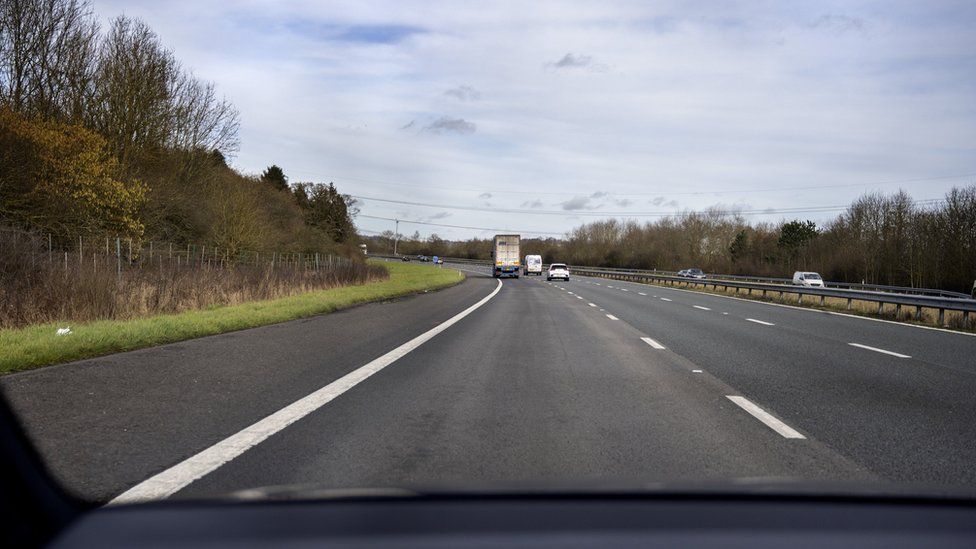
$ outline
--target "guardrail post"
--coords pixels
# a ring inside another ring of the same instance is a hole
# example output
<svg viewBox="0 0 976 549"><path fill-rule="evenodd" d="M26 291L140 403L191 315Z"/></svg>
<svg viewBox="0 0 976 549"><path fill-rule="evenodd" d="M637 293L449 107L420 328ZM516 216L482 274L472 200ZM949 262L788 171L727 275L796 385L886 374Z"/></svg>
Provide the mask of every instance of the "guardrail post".
<svg viewBox="0 0 976 549"><path fill-rule="evenodd" d="M914 316L915 320L921 320L922 308L921 306L916 306L916 310Z"/></svg>
<svg viewBox="0 0 976 549"><path fill-rule="evenodd" d="M969 326L969 311L964 311L963 314L963 322L964 328L968 328Z"/></svg>
<svg viewBox="0 0 976 549"><path fill-rule="evenodd" d="M798 298L797 302L798 304L802 304L803 293L798 293Z"/></svg>
<svg viewBox="0 0 976 549"><path fill-rule="evenodd" d="M944 326L944 308L939 308L938 319L938 324L940 327Z"/></svg>
<svg viewBox="0 0 976 549"><path fill-rule="evenodd" d="M896 304L896 308L895 313L896 321L899 317L901 312L902 305L899 303L900 304Z"/></svg>
<svg viewBox="0 0 976 549"><path fill-rule="evenodd" d="M853 299L849 298L847 300L847 310L850 311L852 307L852 300Z"/></svg>
<svg viewBox="0 0 976 549"><path fill-rule="evenodd" d="M820 306L824 306L825 304L825 296L821 295L820 298Z"/></svg>
<svg viewBox="0 0 976 549"><path fill-rule="evenodd" d="M877 314L880 315L882 315L884 302L879 301L878 306Z"/></svg>

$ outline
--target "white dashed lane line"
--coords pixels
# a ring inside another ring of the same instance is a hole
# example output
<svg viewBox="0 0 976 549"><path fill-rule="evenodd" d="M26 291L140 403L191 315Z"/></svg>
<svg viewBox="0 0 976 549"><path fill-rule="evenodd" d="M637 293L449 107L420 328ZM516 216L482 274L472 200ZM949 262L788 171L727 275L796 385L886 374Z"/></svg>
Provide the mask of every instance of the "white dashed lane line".
<svg viewBox="0 0 976 549"><path fill-rule="evenodd" d="M668 298L660 298L662 301L671 302L672 300Z"/></svg>
<svg viewBox="0 0 976 549"><path fill-rule="evenodd" d="M696 305L693 306L693 307L701 310L710 311L711 309L707 307Z"/></svg>
<svg viewBox="0 0 976 549"><path fill-rule="evenodd" d="M647 294L642 292L638 292L639 295L643 296L647 296Z"/></svg>
<svg viewBox="0 0 976 549"><path fill-rule="evenodd" d="M606 315L607 317L608 318L612 320L619 320L618 318L611 314L607 313Z"/></svg>
<svg viewBox="0 0 976 549"><path fill-rule="evenodd" d="M597 305L593 303L589 303L587 304L591 307L597 307Z"/></svg>
<svg viewBox="0 0 976 549"><path fill-rule="evenodd" d="M893 356L900 358L911 358L911 356L895 352L882 349L861 344L857 343L849 343L849 345L855 347L868 350Z"/></svg>
<svg viewBox="0 0 976 549"><path fill-rule="evenodd" d="M794 439L805 439L806 437L767 412L744 397L738 396L726 395L728 399L737 405L748 413L785 438Z"/></svg>
<svg viewBox="0 0 976 549"><path fill-rule="evenodd" d="M665 347L658 342L648 337L642 337L641 339L646 343L652 347L656 349L665 349Z"/></svg>
<svg viewBox="0 0 976 549"><path fill-rule="evenodd" d="M767 326L773 326L776 324L768 322L750 318L746 318L746 320L755 323Z"/></svg>

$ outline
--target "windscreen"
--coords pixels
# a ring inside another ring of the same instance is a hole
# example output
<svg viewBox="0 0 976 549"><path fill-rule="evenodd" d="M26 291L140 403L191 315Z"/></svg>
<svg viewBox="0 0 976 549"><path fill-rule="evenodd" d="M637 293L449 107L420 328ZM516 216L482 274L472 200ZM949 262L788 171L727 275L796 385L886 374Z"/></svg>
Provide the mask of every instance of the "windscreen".
<svg viewBox="0 0 976 549"><path fill-rule="evenodd" d="M561 2L160 2L156 0L0 0L0 388L48 469L67 490L95 504L219 497L243 491L249 497L456 491L595 492L848 495L865 490L903 497L976 491L976 1L725 2L721 0Z"/></svg>

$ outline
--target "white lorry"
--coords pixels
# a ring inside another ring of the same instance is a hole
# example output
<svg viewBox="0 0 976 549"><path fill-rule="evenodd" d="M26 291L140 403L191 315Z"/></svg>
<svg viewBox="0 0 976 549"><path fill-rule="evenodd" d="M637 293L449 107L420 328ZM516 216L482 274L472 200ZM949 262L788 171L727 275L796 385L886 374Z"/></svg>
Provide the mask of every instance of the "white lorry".
<svg viewBox="0 0 976 549"><path fill-rule="evenodd" d="M524 265L524 273L526 276L534 274L538 276L542 276L542 259L541 255L526 255Z"/></svg>
<svg viewBox="0 0 976 549"><path fill-rule="evenodd" d="M493 270L493 277L511 277L518 278L520 269L520 235L496 235L494 238L492 254Z"/></svg>

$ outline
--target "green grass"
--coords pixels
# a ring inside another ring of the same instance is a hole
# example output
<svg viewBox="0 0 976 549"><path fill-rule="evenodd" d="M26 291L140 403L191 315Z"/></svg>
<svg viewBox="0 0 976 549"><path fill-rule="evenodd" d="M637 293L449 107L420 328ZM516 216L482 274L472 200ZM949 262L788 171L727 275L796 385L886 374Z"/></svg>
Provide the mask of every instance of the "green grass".
<svg viewBox="0 0 976 549"><path fill-rule="evenodd" d="M358 304L444 288L461 282L465 277L458 271L427 266L391 262L383 264L391 274L388 280L360 285L317 291L285 298L129 320L105 320L85 324L53 323L0 331L0 375L54 364L276 323L331 312ZM56 329L70 325L72 334L57 337Z"/></svg>

